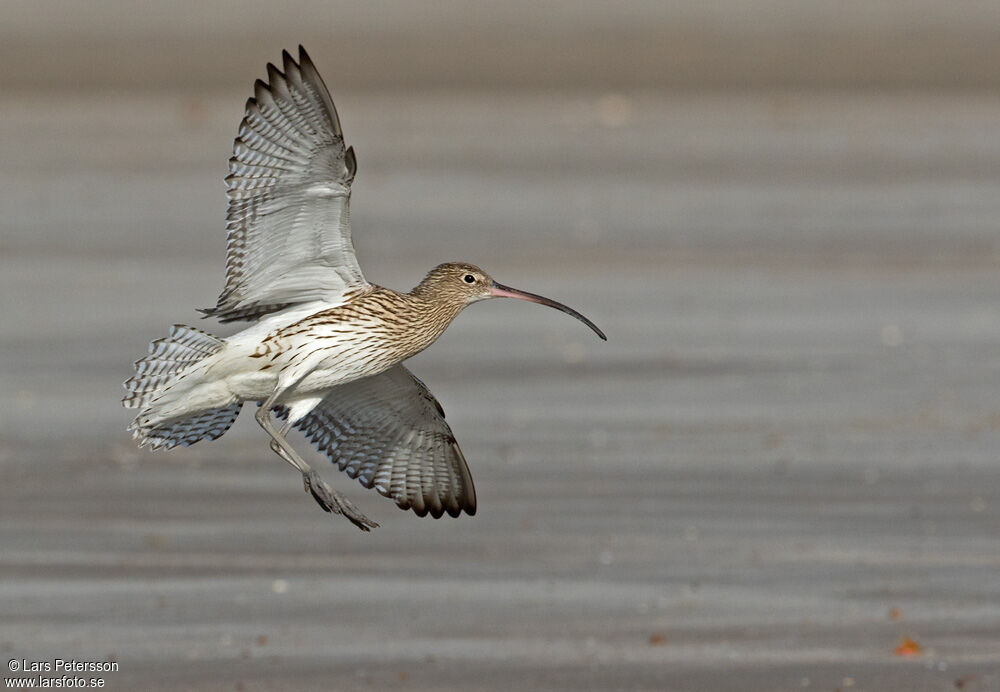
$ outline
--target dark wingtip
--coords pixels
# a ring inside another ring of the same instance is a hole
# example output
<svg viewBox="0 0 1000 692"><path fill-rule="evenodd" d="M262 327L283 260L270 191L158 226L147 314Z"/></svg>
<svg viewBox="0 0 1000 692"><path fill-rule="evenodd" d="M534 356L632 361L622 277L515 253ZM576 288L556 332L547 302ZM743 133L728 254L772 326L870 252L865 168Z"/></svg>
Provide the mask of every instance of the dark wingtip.
<svg viewBox="0 0 1000 692"><path fill-rule="evenodd" d="M284 79L285 74L272 63L270 61L266 67L270 84L272 87Z"/></svg>
<svg viewBox="0 0 1000 692"><path fill-rule="evenodd" d="M345 155L345 161L349 174L351 180L353 180L357 172L357 162L353 147L353 146L347 148Z"/></svg>

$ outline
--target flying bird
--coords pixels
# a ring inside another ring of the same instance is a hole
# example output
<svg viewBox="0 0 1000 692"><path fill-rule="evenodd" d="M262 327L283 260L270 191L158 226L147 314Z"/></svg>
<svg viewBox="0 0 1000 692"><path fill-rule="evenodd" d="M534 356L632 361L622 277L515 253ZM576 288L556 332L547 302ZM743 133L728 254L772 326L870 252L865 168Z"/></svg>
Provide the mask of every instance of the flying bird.
<svg viewBox="0 0 1000 692"><path fill-rule="evenodd" d="M604 333L586 317L559 302L500 284L472 263L452 262L435 266L411 292L397 292L365 281L351 239L349 201L357 164L353 148L346 146L335 106L311 59L300 45L298 62L284 50L282 70L267 64L268 81L256 80L229 159L226 280L216 305L201 312L222 322L248 321L252 324L229 338L218 338L197 328L174 324L167 337L151 342L148 355L135 362L135 375L125 382L123 406L139 410L129 429L141 448L164 449L220 438L233 424L245 402L257 402L256 421L269 436L271 450L301 473L305 488L325 511L342 515L364 531L378 526L338 491L328 486L292 447L286 436L294 426L352 478L421 516L476 514L476 495L469 469L439 403L424 384L401 363L431 345L467 305L495 297L515 298L553 307L578 319L606 341Z"/></svg>

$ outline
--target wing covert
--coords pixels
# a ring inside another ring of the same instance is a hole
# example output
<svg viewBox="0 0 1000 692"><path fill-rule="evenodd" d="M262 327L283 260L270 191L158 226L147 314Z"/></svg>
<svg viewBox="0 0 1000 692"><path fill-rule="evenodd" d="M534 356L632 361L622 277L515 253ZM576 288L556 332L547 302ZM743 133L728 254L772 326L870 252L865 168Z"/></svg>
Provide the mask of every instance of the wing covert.
<svg viewBox="0 0 1000 692"><path fill-rule="evenodd" d="M352 478L394 500L401 509L411 509L420 516L430 515L439 519L445 512L456 518L462 511L474 516L476 509L475 489L465 459L444 417L443 410L424 384L400 364L381 374L335 387L315 408L295 423L315 445Z"/></svg>
<svg viewBox="0 0 1000 692"><path fill-rule="evenodd" d="M349 209L351 185L357 168L352 148L345 148L338 116L328 91L305 50L300 45L298 64L287 51L283 52L283 71L268 63L268 82L256 81L254 97L248 100L229 164L226 283L215 307L202 311L225 321L256 318L291 305L316 300L338 303L349 289L366 285L352 244Z"/></svg>

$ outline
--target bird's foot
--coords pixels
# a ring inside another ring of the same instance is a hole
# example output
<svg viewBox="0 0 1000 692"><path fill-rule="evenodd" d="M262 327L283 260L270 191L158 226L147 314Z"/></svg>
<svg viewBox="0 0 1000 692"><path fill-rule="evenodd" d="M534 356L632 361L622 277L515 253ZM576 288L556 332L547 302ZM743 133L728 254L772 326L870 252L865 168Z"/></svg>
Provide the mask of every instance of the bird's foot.
<svg viewBox="0 0 1000 692"><path fill-rule="evenodd" d="M379 527L379 524L368 518L351 502L341 494L328 486L318 475L315 471L311 470L303 475L304 486L324 511L335 514L341 514L361 530L366 531Z"/></svg>

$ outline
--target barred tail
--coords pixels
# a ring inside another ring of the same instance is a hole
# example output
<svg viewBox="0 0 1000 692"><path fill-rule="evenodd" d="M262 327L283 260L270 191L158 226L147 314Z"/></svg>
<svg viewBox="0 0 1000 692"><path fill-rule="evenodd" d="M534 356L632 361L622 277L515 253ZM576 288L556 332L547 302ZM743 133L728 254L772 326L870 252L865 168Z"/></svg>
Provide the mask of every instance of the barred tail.
<svg viewBox="0 0 1000 692"><path fill-rule="evenodd" d="M226 432L236 419L242 406L241 401L229 405L166 418L159 414L157 402L168 389L176 385L193 366L222 349L225 342L203 331L182 325L174 325L167 337L151 342L149 354L135 363L136 375L123 383L127 393L121 403L127 408L137 408L141 411L129 427L141 447L149 444L152 449L169 448L179 445L187 446L203 439L216 439Z"/></svg>
<svg viewBox="0 0 1000 692"><path fill-rule="evenodd" d="M149 444L151 450L169 449L179 445L189 446L203 439L213 440L223 435L234 423L242 407L242 401L229 406L204 410L191 415L174 418L167 421L153 424L147 423L143 411L128 427L140 448Z"/></svg>

